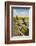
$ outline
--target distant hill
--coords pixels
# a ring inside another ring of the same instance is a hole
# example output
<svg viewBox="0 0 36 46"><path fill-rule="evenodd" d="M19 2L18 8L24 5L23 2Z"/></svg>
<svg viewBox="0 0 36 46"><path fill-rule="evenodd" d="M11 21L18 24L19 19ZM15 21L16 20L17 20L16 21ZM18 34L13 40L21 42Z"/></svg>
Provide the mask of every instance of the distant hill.
<svg viewBox="0 0 36 46"><path fill-rule="evenodd" d="M27 15L28 16L23 15L25 16L19 15L15 15L17 16L12 16L14 17L18 16L19 17L30 17Z"/></svg>

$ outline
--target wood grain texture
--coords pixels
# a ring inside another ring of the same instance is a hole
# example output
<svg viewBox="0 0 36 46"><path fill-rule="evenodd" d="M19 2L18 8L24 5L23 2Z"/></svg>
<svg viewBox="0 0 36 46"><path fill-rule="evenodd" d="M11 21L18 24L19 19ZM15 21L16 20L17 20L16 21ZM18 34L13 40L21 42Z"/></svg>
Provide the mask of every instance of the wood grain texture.
<svg viewBox="0 0 36 46"><path fill-rule="evenodd" d="M30 43L35 42L35 3L29 2L14 2L9 1L5 2L5 44L10 44L15 43L13 44L20 43ZM32 33L33 37L32 35L32 40L20 40L14 41L10 41L10 15L9 6L11 5L29 5L33 6L33 11L32 15L33 13L32 21L33 19L32 24L32 30L33 32Z"/></svg>

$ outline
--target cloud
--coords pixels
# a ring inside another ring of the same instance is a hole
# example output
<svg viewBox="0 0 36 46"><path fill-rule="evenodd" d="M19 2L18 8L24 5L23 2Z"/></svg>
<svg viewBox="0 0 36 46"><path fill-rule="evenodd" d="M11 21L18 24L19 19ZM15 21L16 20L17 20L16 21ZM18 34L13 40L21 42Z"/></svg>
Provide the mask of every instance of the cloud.
<svg viewBox="0 0 36 46"><path fill-rule="evenodd" d="M29 15L28 11L23 11L17 12L17 10L15 9L13 9L13 16L19 15L22 16Z"/></svg>

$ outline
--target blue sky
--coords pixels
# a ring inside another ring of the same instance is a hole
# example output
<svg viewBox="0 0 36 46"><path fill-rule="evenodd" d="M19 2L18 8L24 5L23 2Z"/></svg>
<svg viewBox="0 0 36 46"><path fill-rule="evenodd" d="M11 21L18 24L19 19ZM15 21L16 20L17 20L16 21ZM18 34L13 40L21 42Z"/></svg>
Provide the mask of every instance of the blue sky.
<svg viewBox="0 0 36 46"><path fill-rule="evenodd" d="M18 9L14 8L13 11L13 16L19 15L22 16L28 16L29 14L29 9Z"/></svg>

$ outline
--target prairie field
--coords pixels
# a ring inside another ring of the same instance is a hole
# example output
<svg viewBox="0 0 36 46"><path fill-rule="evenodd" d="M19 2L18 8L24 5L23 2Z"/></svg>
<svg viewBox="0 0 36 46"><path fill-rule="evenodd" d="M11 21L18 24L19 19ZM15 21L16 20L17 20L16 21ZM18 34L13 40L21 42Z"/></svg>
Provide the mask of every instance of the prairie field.
<svg viewBox="0 0 36 46"><path fill-rule="evenodd" d="M13 28L12 35L15 36L28 36L29 34L29 16L14 16L13 19Z"/></svg>

